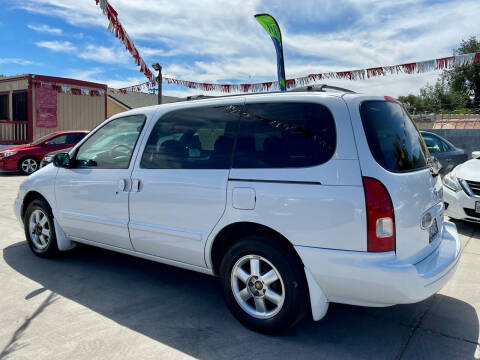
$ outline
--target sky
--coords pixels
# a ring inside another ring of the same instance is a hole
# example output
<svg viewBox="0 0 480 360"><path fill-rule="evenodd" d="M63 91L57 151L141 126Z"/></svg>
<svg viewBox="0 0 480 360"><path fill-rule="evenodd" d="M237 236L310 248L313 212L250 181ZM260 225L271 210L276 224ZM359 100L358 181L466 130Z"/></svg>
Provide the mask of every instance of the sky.
<svg viewBox="0 0 480 360"><path fill-rule="evenodd" d="M247 83L277 80L275 50L269 37L252 15L259 13L269 13L276 18L282 30L287 78L303 76L313 73L342 71L427 60L451 55L463 39L473 36L480 38L480 0L404 0L400 1L368 0L247 0L240 1L214 0L109 0L119 15L120 20L147 64L158 62L163 66L163 74L186 80L217 83ZM108 22L94 0L0 0L2 12L0 19L0 74L9 75L29 73L72 78L103 83L119 88L146 82L145 78L121 43L107 29ZM328 80L328 84L345 87L366 94L398 96L418 93L423 86L435 83L440 72L409 75L403 74L356 81ZM202 93L200 91L163 83L164 95L183 96Z"/></svg>

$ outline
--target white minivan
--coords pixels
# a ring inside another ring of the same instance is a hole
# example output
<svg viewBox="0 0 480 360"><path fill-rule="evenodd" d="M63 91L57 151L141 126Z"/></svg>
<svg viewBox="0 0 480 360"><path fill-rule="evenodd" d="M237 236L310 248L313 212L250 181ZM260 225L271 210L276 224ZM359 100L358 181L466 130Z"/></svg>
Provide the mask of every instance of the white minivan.
<svg viewBox="0 0 480 360"><path fill-rule="evenodd" d="M53 163L30 176L22 183L15 204L15 213L24 226L27 240L35 255L49 257L84 243L220 277L227 305L236 318L250 328L265 332L275 332L288 328L310 310L315 321L326 314L330 302L378 307L417 302L437 293L453 274L460 256L460 244L455 225L444 220L443 189L438 170L433 166L422 138L406 111L394 98L361 95L348 92L300 91L296 92L233 96L176 103L137 109L118 114L102 123L68 153L56 154Z"/></svg>

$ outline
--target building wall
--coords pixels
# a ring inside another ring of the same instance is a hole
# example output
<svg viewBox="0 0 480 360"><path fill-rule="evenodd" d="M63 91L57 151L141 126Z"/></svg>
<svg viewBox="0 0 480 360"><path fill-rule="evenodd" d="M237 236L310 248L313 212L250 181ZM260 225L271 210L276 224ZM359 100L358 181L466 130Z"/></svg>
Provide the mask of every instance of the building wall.
<svg viewBox="0 0 480 360"><path fill-rule="evenodd" d="M129 110L128 108L120 104L112 99L108 97L107 98L107 118L109 118L114 115L119 113L122 112Z"/></svg>
<svg viewBox="0 0 480 360"><path fill-rule="evenodd" d="M105 95L101 96L75 95L68 93L57 93L57 127L53 128L42 128L36 126L36 100L35 87L33 87L33 121L34 125L33 132L33 140L37 139L52 132L64 130L91 130L105 120ZM83 86L81 87L90 90L99 90L96 88L91 88ZM67 84L56 83L57 85L72 86Z"/></svg>

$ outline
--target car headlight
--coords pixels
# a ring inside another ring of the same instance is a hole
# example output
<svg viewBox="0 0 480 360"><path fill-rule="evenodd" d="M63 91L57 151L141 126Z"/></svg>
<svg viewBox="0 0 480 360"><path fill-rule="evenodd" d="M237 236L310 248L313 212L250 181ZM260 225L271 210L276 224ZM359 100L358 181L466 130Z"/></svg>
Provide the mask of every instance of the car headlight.
<svg viewBox="0 0 480 360"><path fill-rule="evenodd" d="M451 172L444 176L443 180L443 184L448 188L456 192L460 191L462 188L459 182L459 180L456 176L454 171Z"/></svg>
<svg viewBox="0 0 480 360"><path fill-rule="evenodd" d="M2 153L3 157L9 157L14 155L17 154L17 151L7 151Z"/></svg>

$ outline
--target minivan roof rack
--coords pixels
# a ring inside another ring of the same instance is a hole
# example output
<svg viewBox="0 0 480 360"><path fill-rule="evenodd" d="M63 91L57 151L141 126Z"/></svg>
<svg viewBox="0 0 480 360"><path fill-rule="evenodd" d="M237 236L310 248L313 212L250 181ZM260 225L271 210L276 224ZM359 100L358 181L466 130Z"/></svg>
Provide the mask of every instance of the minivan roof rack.
<svg viewBox="0 0 480 360"><path fill-rule="evenodd" d="M293 92L300 91L317 91L326 92L326 89L336 90L337 91L351 93L355 93L354 91L347 89L326 84L319 84L317 85L311 85L300 87L291 90L289 90Z"/></svg>
<svg viewBox="0 0 480 360"><path fill-rule="evenodd" d="M311 91L326 92L326 89L330 89L336 91L350 93L355 93L354 91L347 89L339 87L329 85L325 84L320 84L316 85L311 85L300 87L287 91L288 92L305 92L305 91L309 92ZM286 93L284 92L275 91L271 92L246 93L232 94L216 96L204 95L194 95L188 96L183 100L185 101L200 100L204 99L219 98L240 96L244 96L260 94Z"/></svg>

